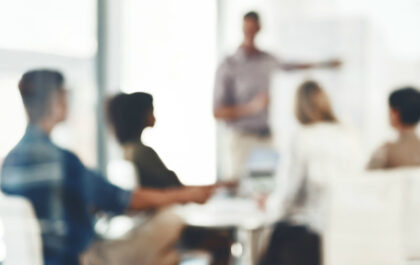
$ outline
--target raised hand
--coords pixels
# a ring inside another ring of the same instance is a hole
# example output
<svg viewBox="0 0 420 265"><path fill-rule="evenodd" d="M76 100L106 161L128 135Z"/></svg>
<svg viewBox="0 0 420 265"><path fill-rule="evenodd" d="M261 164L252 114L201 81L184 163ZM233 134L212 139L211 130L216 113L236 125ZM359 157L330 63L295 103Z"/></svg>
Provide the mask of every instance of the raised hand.
<svg viewBox="0 0 420 265"><path fill-rule="evenodd" d="M247 105L249 113L252 114L257 114L261 112L266 110L268 106L270 101L269 94L268 92L262 92L256 96L250 101L249 101Z"/></svg>

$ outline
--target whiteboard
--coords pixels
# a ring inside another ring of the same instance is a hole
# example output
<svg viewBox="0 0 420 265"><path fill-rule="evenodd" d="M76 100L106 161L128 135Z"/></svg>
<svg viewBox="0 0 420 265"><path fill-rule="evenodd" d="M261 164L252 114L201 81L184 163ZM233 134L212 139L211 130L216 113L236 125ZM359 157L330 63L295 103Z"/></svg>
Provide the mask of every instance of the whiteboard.
<svg viewBox="0 0 420 265"><path fill-rule="evenodd" d="M318 81L324 87L330 98L334 110L340 121L358 129L363 129L366 104L366 67L367 38L366 21L362 19L294 19L292 20L280 21L278 43L275 54L284 61L309 62L314 62L338 58L344 63L338 70L324 69L314 69L290 72L280 71L273 75L271 86L272 99L271 110L271 123L280 147L288 143L293 132L297 125L294 115L294 106L296 89L304 80L311 79Z"/></svg>

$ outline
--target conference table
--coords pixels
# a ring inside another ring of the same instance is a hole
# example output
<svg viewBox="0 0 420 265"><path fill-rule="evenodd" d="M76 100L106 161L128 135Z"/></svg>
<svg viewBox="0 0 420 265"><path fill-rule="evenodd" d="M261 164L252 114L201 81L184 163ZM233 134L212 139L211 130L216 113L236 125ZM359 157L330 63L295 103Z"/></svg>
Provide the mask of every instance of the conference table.
<svg viewBox="0 0 420 265"><path fill-rule="evenodd" d="M207 203L202 205L190 204L176 207L174 210L184 220L187 225L196 227L216 229L233 229L235 232L235 241L231 248L231 253L236 259L236 264L247 265L255 265L257 261L256 252L257 254L256 244L254 244L254 238L255 232L271 227L277 221L277 216L267 211L262 210L254 199L250 198L220 197L210 199Z"/></svg>

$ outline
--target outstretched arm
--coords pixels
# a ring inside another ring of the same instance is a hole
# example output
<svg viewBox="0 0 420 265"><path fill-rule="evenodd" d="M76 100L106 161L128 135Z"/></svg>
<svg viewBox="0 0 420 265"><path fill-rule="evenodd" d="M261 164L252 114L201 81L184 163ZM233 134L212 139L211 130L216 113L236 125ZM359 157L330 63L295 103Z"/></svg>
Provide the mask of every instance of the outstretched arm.
<svg viewBox="0 0 420 265"><path fill-rule="evenodd" d="M174 204L180 204L192 202L197 203L205 203L209 199L213 192L214 188L213 186L206 186L204 187L191 187L172 189L163 190L151 189L138 189L133 192L129 208L131 210L144 210L158 208L168 206Z"/></svg>
<svg viewBox="0 0 420 265"><path fill-rule="evenodd" d="M330 60L326 61L311 63L304 62L304 63L297 63L292 62L284 63L280 63L279 66L282 69L287 71L300 70L315 68L336 68L340 66L341 65L341 61L334 59L335 60Z"/></svg>

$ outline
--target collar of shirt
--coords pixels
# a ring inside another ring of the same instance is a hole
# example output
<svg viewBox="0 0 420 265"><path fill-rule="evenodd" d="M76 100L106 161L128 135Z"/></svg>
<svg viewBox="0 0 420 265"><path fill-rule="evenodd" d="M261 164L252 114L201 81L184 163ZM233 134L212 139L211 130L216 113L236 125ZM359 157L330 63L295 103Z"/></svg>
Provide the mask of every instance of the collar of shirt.
<svg viewBox="0 0 420 265"><path fill-rule="evenodd" d="M31 123L29 123L26 129L25 136L25 138L36 139L42 139L48 142L51 142L50 136L41 129L38 125Z"/></svg>
<svg viewBox="0 0 420 265"><path fill-rule="evenodd" d="M413 130L407 130L405 131L401 131L399 135L399 139L402 140L408 139L417 138L416 132Z"/></svg>
<svg viewBox="0 0 420 265"><path fill-rule="evenodd" d="M245 61L257 58L259 58L263 53L262 51L258 49L253 53L248 53L243 47L239 47L236 52L234 57L241 61Z"/></svg>

